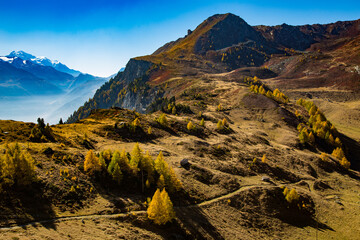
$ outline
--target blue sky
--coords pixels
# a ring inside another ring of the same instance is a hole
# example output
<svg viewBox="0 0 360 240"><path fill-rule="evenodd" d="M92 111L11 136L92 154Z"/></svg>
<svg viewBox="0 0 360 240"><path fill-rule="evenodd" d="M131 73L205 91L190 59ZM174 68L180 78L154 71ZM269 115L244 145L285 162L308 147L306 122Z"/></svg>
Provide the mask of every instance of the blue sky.
<svg viewBox="0 0 360 240"><path fill-rule="evenodd" d="M132 57L150 54L165 43L185 35L188 29L193 29L204 20L213 14L231 12L241 17L251 25L276 25L284 23L295 25L335 22L341 20L354 20L360 18L360 1L307 1L264 1L200 0L166 1L154 0L150 1L136 0L129 1L91 0L0 0L0 55L5 55L14 50L23 50L38 56L44 56L58 60L75 69L100 76L108 76L118 71Z"/></svg>

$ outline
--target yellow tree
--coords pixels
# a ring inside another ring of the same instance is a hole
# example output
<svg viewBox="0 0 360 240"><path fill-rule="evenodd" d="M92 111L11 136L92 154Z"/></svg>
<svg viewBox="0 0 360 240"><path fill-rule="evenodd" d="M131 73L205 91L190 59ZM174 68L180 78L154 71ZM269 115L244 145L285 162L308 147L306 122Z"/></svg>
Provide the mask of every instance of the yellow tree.
<svg viewBox="0 0 360 240"><path fill-rule="evenodd" d="M344 168L349 169L351 164L346 158L347 157L343 157L341 161L340 162L340 163Z"/></svg>
<svg viewBox="0 0 360 240"><path fill-rule="evenodd" d="M22 185L24 186L30 184L34 180L35 176L35 172L34 161L30 154L21 149L17 143L12 145L5 145L5 155L0 157L0 182L10 186L14 184L18 185Z"/></svg>
<svg viewBox="0 0 360 240"><path fill-rule="evenodd" d="M189 121L187 125L187 129L190 131L193 131L195 128L194 123L193 125L192 121Z"/></svg>
<svg viewBox="0 0 360 240"><path fill-rule="evenodd" d="M161 125L166 126L168 125L168 120L167 122L166 114L164 113L162 114L161 114L158 120L158 121Z"/></svg>
<svg viewBox="0 0 360 240"><path fill-rule="evenodd" d="M140 122L139 118L137 118L133 121L133 125L136 129L136 127L140 126Z"/></svg>
<svg viewBox="0 0 360 240"><path fill-rule="evenodd" d="M161 190L157 189L151 201L147 210L148 218L158 225L162 225L165 224L170 221L175 217L175 212L174 212L172 203L165 189L164 188L161 192L159 191Z"/></svg>
<svg viewBox="0 0 360 240"><path fill-rule="evenodd" d="M114 181L115 181L119 184L121 183L123 175L122 177L122 173L120 168L118 164L119 163L115 163L115 165L114 169L112 173L112 177Z"/></svg>
<svg viewBox="0 0 360 240"><path fill-rule="evenodd" d="M139 145L139 143L136 143L131 153L130 166L136 170L137 169L138 169L139 162L142 160L143 156L142 151Z"/></svg>
<svg viewBox="0 0 360 240"><path fill-rule="evenodd" d="M204 118L202 118L200 122L200 126L204 127L205 125Z"/></svg>
<svg viewBox="0 0 360 240"><path fill-rule="evenodd" d="M89 150L85 158L84 164L84 168L85 172L90 172L88 173L92 174L97 171L100 171L101 169L101 164L98 157L96 156L92 150Z"/></svg>

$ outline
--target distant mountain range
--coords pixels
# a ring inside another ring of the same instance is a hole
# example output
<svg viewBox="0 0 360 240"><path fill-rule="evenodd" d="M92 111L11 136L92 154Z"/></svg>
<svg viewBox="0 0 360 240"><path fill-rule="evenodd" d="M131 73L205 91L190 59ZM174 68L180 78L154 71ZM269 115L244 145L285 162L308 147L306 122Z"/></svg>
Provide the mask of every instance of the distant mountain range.
<svg viewBox="0 0 360 240"><path fill-rule="evenodd" d="M56 60L51 60L45 57L37 57L33 55L27 53L23 51L12 51L9 55L5 56L9 58L14 58L16 57L33 62L33 63L38 64L44 66L49 66L61 72L67 73L73 75L71 76L77 77L82 72L68 68L67 66Z"/></svg>
<svg viewBox="0 0 360 240"><path fill-rule="evenodd" d="M13 106L8 106L16 109L20 105L24 105L29 104L26 97L48 99L45 97L49 96L49 101L44 103L44 105L51 105L52 112L45 109L47 120L54 123L61 117L65 118L70 115L73 111L91 97L99 87L112 77L111 76L106 78L98 77L89 74L85 74L70 68L58 61L51 60L45 57L37 57L23 51L12 51L9 55L0 57L0 106L3 98L7 102L14 100ZM8 117L5 113L1 113L0 119L7 119L12 118L10 112ZM33 112L39 116L44 116L44 113ZM19 98L24 100L19 102ZM29 108L33 107L29 105ZM29 119L24 117L23 119Z"/></svg>

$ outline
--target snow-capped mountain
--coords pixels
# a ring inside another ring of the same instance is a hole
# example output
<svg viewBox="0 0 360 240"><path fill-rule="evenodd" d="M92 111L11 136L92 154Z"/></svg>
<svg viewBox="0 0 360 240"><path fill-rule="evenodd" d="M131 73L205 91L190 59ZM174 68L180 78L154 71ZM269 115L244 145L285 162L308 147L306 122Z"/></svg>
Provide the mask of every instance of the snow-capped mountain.
<svg viewBox="0 0 360 240"><path fill-rule="evenodd" d="M47 121L55 124L61 116L64 120L75 110L91 97L97 89L110 78L105 78L97 77L87 74L83 74L78 71L69 68L58 61L54 61L44 57L37 57L31 54L21 51L14 51L6 56L0 56L0 119L12 119L34 121L38 116L46 117Z"/></svg>
<svg viewBox="0 0 360 240"><path fill-rule="evenodd" d="M37 57L31 54L27 53L23 51L12 51L9 55L5 56L9 59L12 59L17 57L23 59L23 60L27 60L39 65L52 67L57 70L61 72L67 73L72 75L76 78L82 72L72 69L68 68L67 66L56 60L52 60L48 58L43 56Z"/></svg>

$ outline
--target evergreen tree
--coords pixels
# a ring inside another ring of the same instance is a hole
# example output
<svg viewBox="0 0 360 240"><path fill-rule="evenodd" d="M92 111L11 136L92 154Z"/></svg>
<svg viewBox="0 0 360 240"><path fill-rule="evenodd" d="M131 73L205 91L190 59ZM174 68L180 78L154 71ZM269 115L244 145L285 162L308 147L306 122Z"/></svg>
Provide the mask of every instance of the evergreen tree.
<svg viewBox="0 0 360 240"><path fill-rule="evenodd" d="M90 174L94 174L94 172L101 171L101 164L98 157L96 156L92 150L89 150L85 158L84 165L84 171L89 173Z"/></svg>
<svg viewBox="0 0 360 240"><path fill-rule="evenodd" d="M120 186L120 184L122 180L122 173L119 166L117 162L116 161L114 168L113 173L112 171L112 176L113 180L117 182Z"/></svg>
<svg viewBox="0 0 360 240"><path fill-rule="evenodd" d="M163 126L167 126L168 124L167 117L166 119L166 114L164 113L162 114L161 114L158 120L159 123Z"/></svg>
<svg viewBox="0 0 360 240"><path fill-rule="evenodd" d="M187 125L187 129L190 131L192 131L196 128L195 127L192 122L193 121L189 121Z"/></svg>
<svg viewBox="0 0 360 240"><path fill-rule="evenodd" d="M131 153L130 165L134 170L138 169L139 162L142 160L143 156L142 151L139 146L139 143L136 143Z"/></svg>
<svg viewBox="0 0 360 240"><path fill-rule="evenodd" d="M205 126L205 122L203 117L200 122L200 126L204 127Z"/></svg>
<svg viewBox="0 0 360 240"><path fill-rule="evenodd" d="M217 124L217 130L219 130L219 131L223 130L224 127L222 122L220 119Z"/></svg>
<svg viewBox="0 0 360 240"><path fill-rule="evenodd" d="M59 124L63 124L63 122L62 118L60 118L59 123Z"/></svg>
<svg viewBox="0 0 360 240"><path fill-rule="evenodd" d="M17 143L12 145L5 145L5 154L2 156L0 156L0 183L10 186L14 184L20 186L25 186L30 184L35 178L35 172L34 161L30 154L22 150Z"/></svg>
<svg viewBox="0 0 360 240"><path fill-rule="evenodd" d="M161 192L159 191L161 190L157 189L151 201L147 210L148 218L158 225L162 225L165 224L170 221L175 217L175 212L174 212L172 203L165 189L164 188Z"/></svg>
<svg viewBox="0 0 360 240"><path fill-rule="evenodd" d="M157 186L159 189L163 189L165 186L165 182L164 175L160 175L160 176L157 182Z"/></svg>

